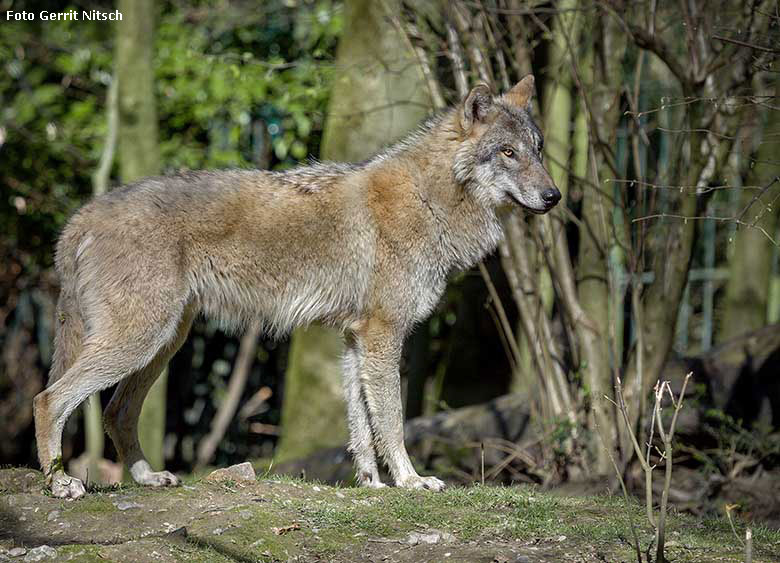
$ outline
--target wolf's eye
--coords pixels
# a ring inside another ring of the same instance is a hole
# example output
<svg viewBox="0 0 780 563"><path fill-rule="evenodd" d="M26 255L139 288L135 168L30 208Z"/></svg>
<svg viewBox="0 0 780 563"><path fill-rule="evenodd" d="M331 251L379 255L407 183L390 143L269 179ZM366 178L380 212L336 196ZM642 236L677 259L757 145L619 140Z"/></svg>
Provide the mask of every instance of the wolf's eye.
<svg viewBox="0 0 780 563"><path fill-rule="evenodd" d="M514 156L514 152L513 149L509 148L505 148L501 150L503 151L502 152L505 156L510 158Z"/></svg>
<svg viewBox="0 0 780 563"><path fill-rule="evenodd" d="M544 146L544 141L545 140L541 139L538 141L537 148L537 152L541 154L543 150Z"/></svg>

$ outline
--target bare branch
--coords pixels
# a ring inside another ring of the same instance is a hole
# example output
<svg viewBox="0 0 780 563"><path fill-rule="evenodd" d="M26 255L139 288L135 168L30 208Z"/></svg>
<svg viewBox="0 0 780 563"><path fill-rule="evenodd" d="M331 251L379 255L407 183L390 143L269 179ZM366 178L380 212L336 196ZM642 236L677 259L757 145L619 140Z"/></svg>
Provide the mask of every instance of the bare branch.
<svg viewBox="0 0 780 563"><path fill-rule="evenodd" d="M652 507L652 468L649 463L649 453L646 459L643 455L637 440L630 417L628 413L624 398L621 377L616 377L615 393L618 403L618 407L622 415L625 426L631 440L634 450L642 468L645 473L646 487L646 514L649 522L652 526L656 525ZM656 402L656 409L658 404Z"/></svg>
<svg viewBox="0 0 780 563"><path fill-rule="evenodd" d="M101 195L107 191L108 183L111 167L114 161L114 156L117 144L118 128L118 80L116 72L112 77L109 87L106 104L107 104L107 133L104 148L101 154L98 167L92 177L93 191L95 195Z"/></svg>
<svg viewBox="0 0 780 563"><path fill-rule="evenodd" d="M753 205L757 201L776 183L780 182L780 176L777 176L774 178L757 193L756 193L750 201L740 213L735 216L735 218L741 221L749 210Z"/></svg>
<svg viewBox="0 0 780 563"><path fill-rule="evenodd" d="M389 9L385 5L385 11L390 17L399 34L403 37L409 49L415 54L419 64L420 70L425 80L434 109L440 109L446 106L442 93L433 71L425 49L415 44L414 39L419 39L419 32L416 27L411 22L403 21L397 15L394 11Z"/></svg>
<svg viewBox="0 0 780 563"><path fill-rule="evenodd" d="M757 45L743 41L738 40L717 35L713 35L712 38L721 41L730 43L741 46L760 51L768 53L776 54L780 54L780 49L776 49L768 47Z"/></svg>
<svg viewBox="0 0 780 563"><path fill-rule="evenodd" d="M448 51L448 55L452 62L455 81L458 94L461 98L465 98L469 90L464 61L460 43L457 32L451 23L448 21L446 22L447 38L449 47Z"/></svg>
<svg viewBox="0 0 780 563"><path fill-rule="evenodd" d="M257 341L261 332L261 324L255 320L249 327L241 339L237 358L230 378L226 395L220 404L208 435L202 439L198 446L197 455L197 462L199 466L209 464L235 413L244 390L249 373L251 369L257 347Z"/></svg>
<svg viewBox="0 0 780 563"><path fill-rule="evenodd" d="M657 213L633 219L632 223L658 218L667 218L680 219L685 221L704 220L712 220L720 222L732 222L738 225L758 229L774 246L779 246L778 242L761 226L745 222L734 217L710 216L689 216L677 214L661 213Z"/></svg>
<svg viewBox="0 0 780 563"><path fill-rule="evenodd" d="M667 44L660 39L657 35L651 35L647 30L633 24L627 24L627 27L635 43L640 47L648 50L652 52L662 60L672 73L680 82L686 94L693 90L692 85L692 80L687 71L683 68L675 57L671 52Z"/></svg>
<svg viewBox="0 0 780 563"><path fill-rule="evenodd" d="M661 562L666 561L664 553L665 531L665 522L672 474L673 462L672 458L673 452L672 442L679 413L682 407L686 388L693 372L689 372L686 376L683 383L679 398L676 403L669 381L656 385L656 402L658 406L656 420L658 429L664 443L664 449L663 456L665 464L665 477L657 528L656 550L656 561ZM660 413L660 406L665 390L669 392L675 411L668 432L664 428Z"/></svg>
<svg viewBox="0 0 780 563"><path fill-rule="evenodd" d="M600 439L605 450L609 458L620 484L623 495L626 505L626 511L628 518L634 541L634 546L636 553L638 563L643 563L640 548L639 539L633 519L628 493L624 480L612 453L611 447L607 443L603 435L601 428L596 423L596 428Z"/></svg>
<svg viewBox="0 0 780 563"><path fill-rule="evenodd" d="M495 308L502 330L506 336L515 363L519 365L521 361L521 354L517 344L517 340L515 336L498 293L487 269L481 261L479 264L479 271L488 289L489 294Z"/></svg>

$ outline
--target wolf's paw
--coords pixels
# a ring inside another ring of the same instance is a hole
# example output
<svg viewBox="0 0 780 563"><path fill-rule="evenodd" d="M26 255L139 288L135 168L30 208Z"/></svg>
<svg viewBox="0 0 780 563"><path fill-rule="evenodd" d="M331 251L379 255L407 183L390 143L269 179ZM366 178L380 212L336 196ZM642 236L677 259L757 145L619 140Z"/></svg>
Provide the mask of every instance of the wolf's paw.
<svg viewBox="0 0 780 563"><path fill-rule="evenodd" d="M180 483L178 478L173 474L167 471L162 471L154 472L146 460L141 459L131 465L129 471L134 481L141 485L157 487L168 486L178 486Z"/></svg>
<svg viewBox="0 0 780 563"><path fill-rule="evenodd" d="M378 479L370 479L368 480L362 480L358 482L358 486L365 488L379 489L383 488L387 488L387 485L382 482Z"/></svg>
<svg viewBox="0 0 780 563"><path fill-rule="evenodd" d="M387 485L381 482L378 474L373 474L367 471L358 475L358 484L360 487L378 489L387 487Z"/></svg>
<svg viewBox="0 0 780 563"><path fill-rule="evenodd" d="M361 486L368 488L378 489L387 488L388 486L384 483L380 481L377 480L362 484Z"/></svg>
<svg viewBox="0 0 780 563"><path fill-rule="evenodd" d="M156 487L169 486L178 486L180 483L179 479L173 474L167 471L154 472L150 472L142 474L139 479L135 479L139 484Z"/></svg>
<svg viewBox="0 0 780 563"><path fill-rule="evenodd" d="M51 488L51 492L53 497L75 500L85 495L85 488L81 480L69 476L65 474L60 474L60 475L52 479Z"/></svg>
<svg viewBox="0 0 780 563"><path fill-rule="evenodd" d="M426 490L439 491L443 490L446 486L444 482L437 478L432 476L425 477L416 475L411 475L398 483L399 487L411 489L422 489Z"/></svg>

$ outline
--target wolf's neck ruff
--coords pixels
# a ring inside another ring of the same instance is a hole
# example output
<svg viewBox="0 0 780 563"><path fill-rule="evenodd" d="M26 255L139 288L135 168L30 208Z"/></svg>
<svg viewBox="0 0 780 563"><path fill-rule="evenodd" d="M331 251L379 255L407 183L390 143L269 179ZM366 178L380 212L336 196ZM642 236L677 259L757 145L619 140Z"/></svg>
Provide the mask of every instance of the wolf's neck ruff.
<svg viewBox="0 0 780 563"><path fill-rule="evenodd" d="M414 196L431 217L420 217L421 221L434 221L429 227L435 234L428 249L432 254L441 253L441 259L436 262L436 270L445 274L453 268L469 268L495 248L501 238L501 227L491 202L480 200L479 193L472 188L479 180L472 169L476 158L473 144L464 141L458 127L458 110L452 107L427 119L408 135L374 156L360 163L319 162L272 174L283 183L292 186L305 193L329 189L354 189L356 184L365 186L366 190L383 190L399 195L399 187ZM384 181L387 175L392 176L393 182Z"/></svg>

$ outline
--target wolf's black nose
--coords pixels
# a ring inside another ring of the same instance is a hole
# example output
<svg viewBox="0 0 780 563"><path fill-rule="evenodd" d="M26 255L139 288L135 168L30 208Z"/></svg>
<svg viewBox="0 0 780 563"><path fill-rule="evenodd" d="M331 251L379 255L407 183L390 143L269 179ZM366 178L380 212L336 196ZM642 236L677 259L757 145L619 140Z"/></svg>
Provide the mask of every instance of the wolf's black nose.
<svg viewBox="0 0 780 563"><path fill-rule="evenodd" d="M561 194L558 189L552 188L546 190L542 192L541 197L544 202L549 205L553 205L557 203L561 198Z"/></svg>

